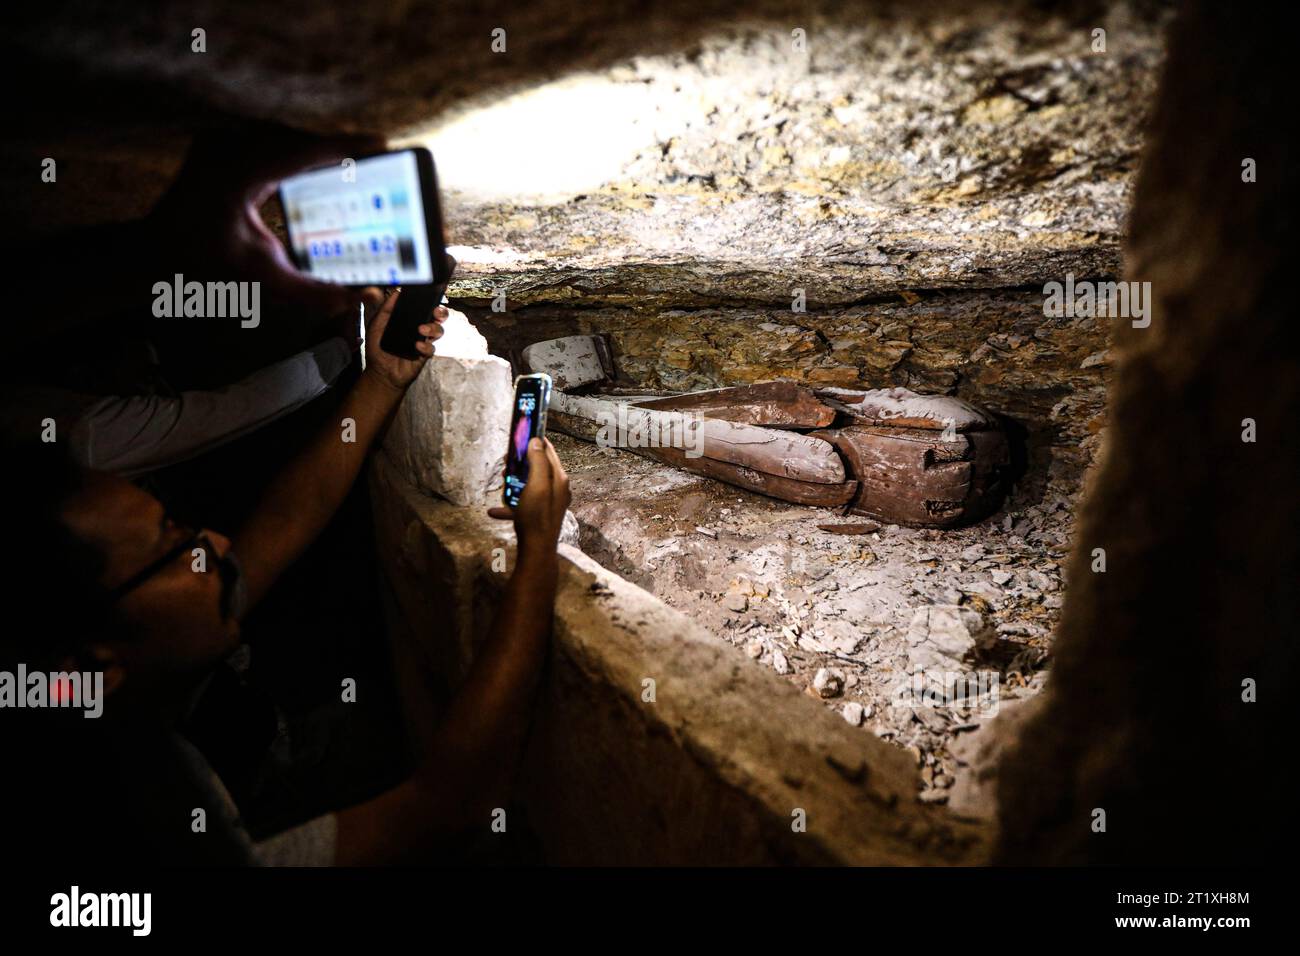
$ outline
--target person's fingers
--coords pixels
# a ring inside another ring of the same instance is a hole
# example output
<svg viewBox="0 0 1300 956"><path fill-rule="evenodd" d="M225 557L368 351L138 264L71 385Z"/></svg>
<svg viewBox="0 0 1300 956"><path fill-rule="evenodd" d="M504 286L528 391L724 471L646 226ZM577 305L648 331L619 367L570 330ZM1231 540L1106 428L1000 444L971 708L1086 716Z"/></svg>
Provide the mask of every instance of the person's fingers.
<svg viewBox="0 0 1300 956"><path fill-rule="evenodd" d="M355 312L357 298L354 291L342 286L317 281L289 271L272 264L271 268L259 274L266 303L288 303L308 313L327 315L335 315L350 311Z"/></svg>
<svg viewBox="0 0 1300 956"><path fill-rule="evenodd" d="M167 194L175 199L183 199L186 203L209 201L222 205L235 198L259 206L273 193L280 180L296 172L336 161L340 163L344 158L357 158L385 150L384 139L366 135L322 137L274 124L259 124L237 133L224 129L200 133L192 139L181 170Z"/></svg>
<svg viewBox="0 0 1300 956"><path fill-rule="evenodd" d="M424 340L417 340L414 347L418 353L426 358L433 357L436 353L433 344Z"/></svg>
<svg viewBox="0 0 1300 956"><path fill-rule="evenodd" d="M263 273L263 281L268 301L290 302L306 311L321 314L337 314L347 311L354 311L358 298L355 290L310 278L298 272L291 266L284 266L274 261L269 274Z"/></svg>
<svg viewBox="0 0 1300 956"><path fill-rule="evenodd" d="M379 309L375 310L372 317L371 311L367 310L367 338L378 341L382 336L400 294L400 287L386 297Z"/></svg>
<svg viewBox="0 0 1300 956"><path fill-rule="evenodd" d="M418 327L418 333L426 338L435 340L442 337L446 330L438 323L426 323Z"/></svg>
<svg viewBox="0 0 1300 956"><path fill-rule="evenodd" d="M251 252L256 258L251 264L254 276L263 283L267 297L270 301L291 302L310 311L332 313L338 313L355 307L360 298L358 290L334 283L323 282L300 271L291 259L285 246L258 220L254 225L258 237Z"/></svg>
<svg viewBox="0 0 1300 956"><path fill-rule="evenodd" d="M449 309L445 306L439 305L434 310L433 315L436 321L441 322L445 322L449 317Z"/></svg>
<svg viewBox="0 0 1300 956"><path fill-rule="evenodd" d="M280 181L296 173L332 163L338 164L341 177L344 170L343 161L348 159L356 160L371 153L382 152L387 146L382 138L371 136L348 136L322 137L286 130L270 133L257 143L254 158L241 172L241 179L252 200L259 206L274 193Z"/></svg>
<svg viewBox="0 0 1300 956"><path fill-rule="evenodd" d="M513 520L514 516L514 509L501 506L489 508L487 514L493 518L507 520Z"/></svg>

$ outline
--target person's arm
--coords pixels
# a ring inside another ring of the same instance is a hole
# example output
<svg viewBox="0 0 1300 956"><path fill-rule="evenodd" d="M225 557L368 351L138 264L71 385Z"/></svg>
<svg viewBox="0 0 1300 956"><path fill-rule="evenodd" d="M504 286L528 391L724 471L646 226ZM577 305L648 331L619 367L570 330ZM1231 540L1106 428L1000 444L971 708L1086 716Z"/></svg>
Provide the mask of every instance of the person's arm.
<svg viewBox="0 0 1300 956"><path fill-rule="evenodd" d="M395 357L378 347L398 294L392 294L367 324L367 367L339 407L337 420L326 425L303 451L274 479L254 512L234 537L232 546L244 569L250 607L256 604L282 572L304 551L333 515L354 482L371 447L433 349L431 341L441 336L446 309L439 307L432 321L418 328L425 340L415 346L423 357L414 361Z"/></svg>
<svg viewBox="0 0 1300 956"><path fill-rule="evenodd" d="M176 396L145 395L111 396L97 399L68 422L72 457L81 467L111 472L131 478L195 457L264 426L300 408L326 391L352 361L352 350L344 339L338 336L315 347L261 369L235 383L216 390L191 390Z"/></svg>
<svg viewBox="0 0 1300 956"><path fill-rule="evenodd" d="M489 638L480 651L425 756L411 779L377 798L338 813L336 861L338 865L369 865L415 858L473 826L489 827L492 809L504 806L521 748L534 689L550 635L558 572L556 547L570 496L568 479L550 442L534 439L529 444L529 477L516 510L492 509L494 517L514 517L518 544L515 569L507 585Z"/></svg>

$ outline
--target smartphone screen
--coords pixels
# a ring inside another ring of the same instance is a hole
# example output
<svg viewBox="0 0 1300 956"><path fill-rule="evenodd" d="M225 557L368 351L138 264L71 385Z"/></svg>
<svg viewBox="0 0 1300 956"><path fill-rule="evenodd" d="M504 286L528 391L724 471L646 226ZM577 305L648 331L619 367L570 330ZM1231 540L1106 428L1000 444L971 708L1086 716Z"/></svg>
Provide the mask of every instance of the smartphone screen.
<svg viewBox="0 0 1300 956"><path fill-rule="evenodd" d="M415 148L356 160L355 165L337 164L284 179L280 187L291 251L299 269L322 281L353 285L396 285L433 283L435 276L434 252L430 247L430 224L441 237L441 223L426 223L426 204L426 197L436 203L436 196L424 197L421 188L421 158ZM432 165L426 150L424 156L431 179Z"/></svg>
<svg viewBox="0 0 1300 956"><path fill-rule="evenodd" d="M551 385L550 377L543 373L518 377L516 381L514 403L506 461L503 500L508 507L516 507L528 479L527 448L532 437L544 438L546 413Z"/></svg>

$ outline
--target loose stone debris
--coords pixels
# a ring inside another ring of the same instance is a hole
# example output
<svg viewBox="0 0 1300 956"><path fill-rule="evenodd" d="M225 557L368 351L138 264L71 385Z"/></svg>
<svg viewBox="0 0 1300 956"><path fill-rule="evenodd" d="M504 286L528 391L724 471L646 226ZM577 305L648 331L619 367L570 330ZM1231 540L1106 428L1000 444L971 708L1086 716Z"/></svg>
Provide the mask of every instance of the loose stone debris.
<svg viewBox="0 0 1300 956"><path fill-rule="evenodd" d="M812 688L820 698L829 698L839 696L843 688L844 678L841 673L822 668L817 671L813 679Z"/></svg>
<svg viewBox="0 0 1300 956"><path fill-rule="evenodd" d="M971 608L953 604L924 606L916 611L907 632L909 666L913 672L924 670L957 672L965 668L968 657L975 652L987 634L982 616Z"/></svg>
<svg viewBox="0 0 1300 956"><path fill-rule="evenodd" d="M1081 486L1077 473L1051 473L1044 488L1012 494L1004 511L968 527L946 530L908 528L879 522L875 531L848 536L823 529L831 513L750 493L654 461L557 435L553 439L571 477L581 547L599 561L674 606L756 662L791 680L852 724L915 753L928 800L938 802L968 769L951 750L961 739L983 727L1010 702L1034 697L1043 687L1054 629L1062 602L1061 569L1074 523L1070 506ZM996 679L996 695L960 696L957 682L913 683L916 670Z"/></svg>

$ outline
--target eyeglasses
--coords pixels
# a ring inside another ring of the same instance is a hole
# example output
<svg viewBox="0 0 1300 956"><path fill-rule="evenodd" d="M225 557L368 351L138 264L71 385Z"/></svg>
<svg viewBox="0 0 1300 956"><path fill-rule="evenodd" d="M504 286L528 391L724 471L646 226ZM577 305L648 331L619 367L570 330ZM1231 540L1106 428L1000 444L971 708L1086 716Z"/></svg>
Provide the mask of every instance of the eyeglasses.
<svg viewBox="0 0 1300 956"><path fill-rule="evenodd" d="M172 563L183 553L202 546L205 551L215 552L208 537L204 531L193 531L183 541L130 577L124 582L110 592L111 602L116 602L142 585Z"/></svg>

